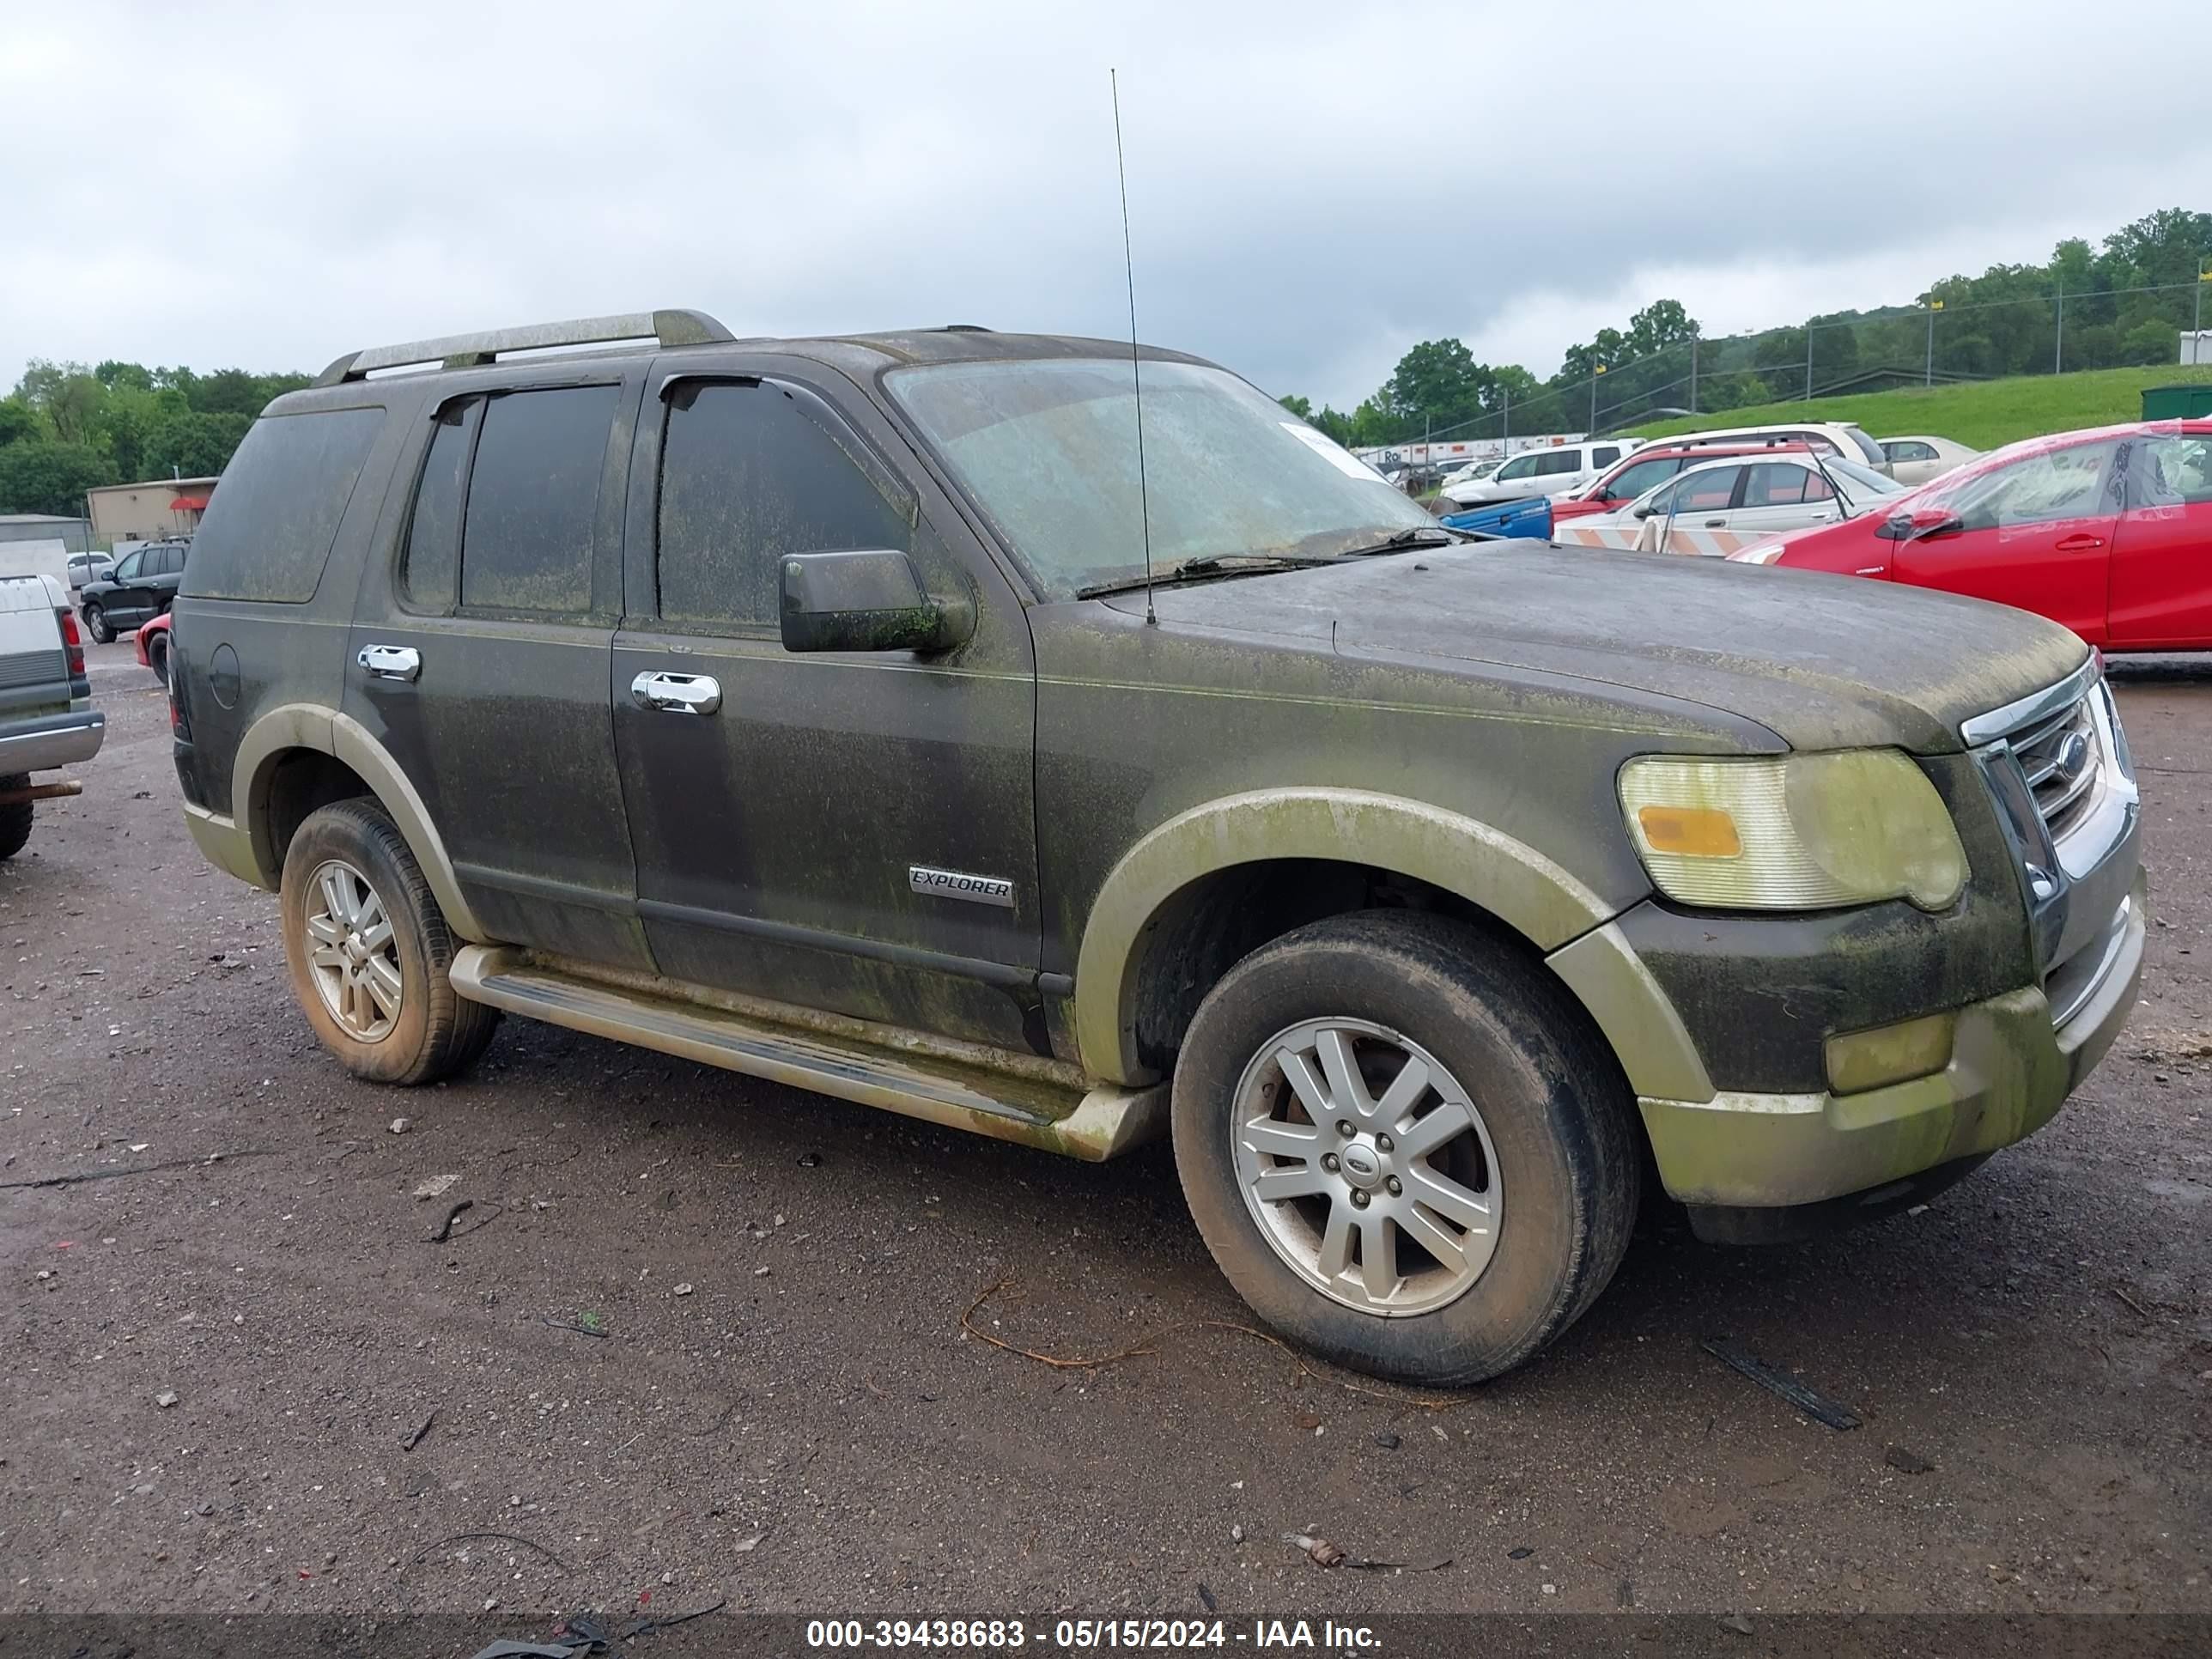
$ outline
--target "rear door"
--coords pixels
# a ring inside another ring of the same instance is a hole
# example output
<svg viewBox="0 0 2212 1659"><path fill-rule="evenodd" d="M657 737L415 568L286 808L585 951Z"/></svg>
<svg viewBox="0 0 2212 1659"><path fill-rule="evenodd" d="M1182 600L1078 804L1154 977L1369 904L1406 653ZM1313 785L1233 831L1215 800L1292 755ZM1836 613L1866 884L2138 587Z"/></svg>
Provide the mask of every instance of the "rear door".
<svg viewBox="0 0 2212 1659"><path fill-rule="evenodd" d="M2143 437L2129 442L2125 464L2126 495L2114 542L2110 588L2110 642L2117 647L2202 649L2212 647L2212 428L2202 433Z"/></svg>
<svg viewBox="0 0 2212 1659"><path fill-rule="evenodd" d="M428 410L416 441L412 501L387 559L370 562L349 639L344 708L387 748L422 798L475 913L495 938L611 965L650 967L634 915L635 877L611 728L608 688L612 634L619 607L622 512L630 427L642 368L581 374L550 384L495 386L447 397Z"/></svg>
<svg viewBox="0 0 2212 1659"><path fill-rule="evenodd" d="M613 653L614 734L636 855L640 916L661 972L724 990L1003 1047L1048 1052L1036 983L1042 924L1034 815L1035 666L1026 617L1011 585L878 411L830 373L794 360L761 359L757 372L706 373L694 356L658 363L639 417L629 518L629 613ZM971 599L978 619L973 638L953 651L786 652L779 627L781 560L783 554L888 548L910 555L929 592ZM712 688L713 707L651 708L635 686L661 675ZM981 879L968 884L929 879L932 872Z"/></svg>
<svg viewBox="0 0 2212 1659"><path fill-rule="evenodd" d="M2101 441L2032 453L2010 464L1987 471L1915 507L1942 506L1958 516L1960 529L1898 544L1892 562L1893 580L2011 605L2050 617L2095 644L2106 639L2109 559L2119 513L2122 488L2117 441Z"/></svg>

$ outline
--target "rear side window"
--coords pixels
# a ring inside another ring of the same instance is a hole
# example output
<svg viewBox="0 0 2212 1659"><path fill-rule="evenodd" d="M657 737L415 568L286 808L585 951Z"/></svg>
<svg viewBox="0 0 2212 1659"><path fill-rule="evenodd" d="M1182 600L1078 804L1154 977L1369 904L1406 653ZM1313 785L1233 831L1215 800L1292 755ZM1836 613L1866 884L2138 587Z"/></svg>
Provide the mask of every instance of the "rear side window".
<svg viewBox="0 0 2212 1659"><path fill-rule="evenodd" d="M1611 465L1619 460L1621 452L1618 446L1601 446L1592 451L1589 465L1593 467L1603 467Z"/></svg>
<svg viewBox="0 0 2212 1659"><path fill-rule="evenodd" d="M468 470L486 400L477 396L450 404L439 410L411 517L403 570L403 581L409 600L418 608L434 611L450 610L458 597L462 511L465 500Z"/></svg>
<svg viewBox="0 0 2212 1659"><path fill-rule="evenodd" d="M1538 459L1534 471L1537 476L1553 476L1575 473L1583 470L1580 451L1573 449L1559 449L1543 452Z"/></svg>
<svg viewBox="0 0 2212 1659"><path fill-rule="evenodd" d="M665 620L774 629L778 622L781 556L799 552L889 549L912 552L914 507L886 500L845 446L791 393L772 383L679 382L669 393L659 507L659 611Z"/></svg>
<svg viewBox="0 0 2212 1659"><path fill-rule="evenodd" d="M381 406L261 417L251 428L224 471L197 534L184 592L191 597L294 603L312 599L365 461L386 415Z"/></svg>
<svg viewBox="0 0 2212 1659"><path fill-rule="evenodd" d="M592 549L599 492L619 388L610 385L524 392L495 397L485 406L467 489L461 548L459 592L462 606L572 614L587 612L591 606Z"/></svg>

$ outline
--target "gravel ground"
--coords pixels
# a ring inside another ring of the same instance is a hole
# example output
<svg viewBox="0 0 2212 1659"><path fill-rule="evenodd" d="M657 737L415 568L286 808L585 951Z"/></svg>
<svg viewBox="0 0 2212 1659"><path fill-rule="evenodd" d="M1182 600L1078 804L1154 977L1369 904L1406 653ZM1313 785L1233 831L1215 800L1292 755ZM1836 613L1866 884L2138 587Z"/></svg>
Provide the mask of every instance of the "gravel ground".
<svg viewBox="0 0 2212 1659"><path fill-rule="evenodd" d="M1190 1229L1164 1152L1087 1167L513 1019L468 1079L414 1093L354 1084L319 1051L289 995L274 902L204 866L180 825L161 696L121 644L93 653L111 733L81 799L42 807L30 849L0 870L0 1253L9 1366L0 1387L0 1612L412 1611L698 1605L817 1613L1201 1612L1201 1583L1226 1612L1506 1610L2212 1611L2212 905L2207 902L2212 668L2185 661L2116 670L2145 785L2156 918L2144 1003L2112 1056L2056 1123L1923 1211L1811 1245L1744 1253L1702 1247L1662 1223L1639 1237L1609 1294L1554 1351L1510 1379L1440 1403L1315 1371L1253 1334ZM1724 1334L1865 1416L1852 1433L1819 1427L1700 1350ZM1179 1322L1141 1354L1091 1367L1049 1367L962 1334L963 1311L1007 1274L980 1328L1052 1355L1103 1355ZM1364 1557L1434 1571L1323 1573L1280 1536L1304 1528Z"/></svg>

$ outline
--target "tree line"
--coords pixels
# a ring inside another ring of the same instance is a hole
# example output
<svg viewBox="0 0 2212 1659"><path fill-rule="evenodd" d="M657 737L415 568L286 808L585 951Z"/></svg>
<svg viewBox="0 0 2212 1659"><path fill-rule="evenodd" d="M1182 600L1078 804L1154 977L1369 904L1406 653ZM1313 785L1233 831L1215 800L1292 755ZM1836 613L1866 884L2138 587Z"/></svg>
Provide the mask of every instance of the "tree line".
<svg viewBox="0 0 2212 1659"><path fill-rule="evenodd" d="M255 374L234 368L202 374L186 368L155 368L109 359L95 366L33 359L10 395L0 398L0 513L83 514L85 491L102 485L166 477L218 476L259 411L275 397L308 384L311 376L295 373Z"/></svg>
<svg viewBox="0 0 2212 1659"><path fill-rule="evenodd" d="M2045 263L1993 265L1978 276L1955 275L1936 280L1909 305L1817 315L1802 325L1712 338L1675 299L1661 299L1565 352L1559 370L1544 380L1518 365L1484 365L1455 337L1422 342L1406 353L1384 384L1347 414L1293 394L1280 398L1285 407L1353 448L1419 441L1426 435L1494 439L1503 434L1613 429L1665 412L1713 413L1785 398L1917 382L2174 363L2180 332L2197 325L2212 331L2212 283L2199 281L2212 267L2212 214L2172 208L2149 214L2092 244L2077 237L2061 241Z"/></svg>

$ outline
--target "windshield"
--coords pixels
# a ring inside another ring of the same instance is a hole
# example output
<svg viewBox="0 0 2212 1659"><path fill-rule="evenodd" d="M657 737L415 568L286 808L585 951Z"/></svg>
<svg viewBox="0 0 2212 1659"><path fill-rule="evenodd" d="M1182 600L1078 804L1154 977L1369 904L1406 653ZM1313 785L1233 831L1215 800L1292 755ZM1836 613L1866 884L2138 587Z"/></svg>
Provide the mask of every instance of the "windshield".
<svg viewBox="0 0 2212 1659"><path fill-rule="evenodd" d="M1073 598L1079 591L1144 576L1146 526L1139 506L1136 413L1127 361L1072 359L948 363L893 370L885 383L1048 598ZM1144 463L1153 569L1164 575L1187 561L1212 556L1331 556L1410 529L1434 529L1433 517L1352 455L1234 375L1212 366L1150 361L1143 365Z"/></svg>

